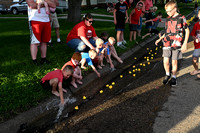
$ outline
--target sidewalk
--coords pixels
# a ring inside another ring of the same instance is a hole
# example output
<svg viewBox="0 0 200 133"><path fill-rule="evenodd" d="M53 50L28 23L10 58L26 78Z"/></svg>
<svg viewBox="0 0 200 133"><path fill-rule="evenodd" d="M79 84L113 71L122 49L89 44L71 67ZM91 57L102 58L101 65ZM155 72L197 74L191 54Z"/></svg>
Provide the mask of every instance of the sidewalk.
<svg viewBox="0 0 200 133"><path fill-rule="evenodd" d="M95 16L105 17L112 18L114 17L112 15L108 15L100 14L92 13L92 14L94 17L93 19L96 21L99 21L110 22L114 23L114 20L108 19L101 19L95 18ZM66 13L65 16L61 16L57 18L59 19L66 19L68 15ZM165 27L164 23L160 23L159 22L158 27L162 28ZM166 18L162 18L162 21L166 21ZM143 18L143 21L146 21L145 20L145 18ZM144 25L146 24L143 22L143 26ZM83 15L85 14L80 14Z"/></svg>
<svg viewBox="0 0 200 133"><path fill-rule="evenodd" d="M200 131L200 118L199 120L200 112L200 91L199 87L200 85L200 81L196 76L192 76L188 73L194 70L194 69L192 65L192 59L193 47L192 47L183 55L184 57L180 64L181 64L180 69L178 72L178 80L177 84L178 84L176 87L172 88L171 96L169 97L167 102L163 105L163 110L159 112L154 124L153 129L155 133L199 133ZM193 45L193 42L190 42L189 45Z"/></svg>
<svg viewBox="0 0 200 133"><path fill-rule="evenodd" d="M172 88L171 92L171 96L169 97L167 102L163 105L163 109L159 112L157 117L153 126L153 129L155 133L199 133L200 131L200 118L199 120L200 112L200 80L195 76L191 76L189 73L194 70L192 63L192 56L194 48L193 45L194 45L192 39L189 40L188 46L189 48L186 53L183 54L183 60L180 61L180 64L177 77L177 86ZM192 29L191 27L190 32Z"/></svg>

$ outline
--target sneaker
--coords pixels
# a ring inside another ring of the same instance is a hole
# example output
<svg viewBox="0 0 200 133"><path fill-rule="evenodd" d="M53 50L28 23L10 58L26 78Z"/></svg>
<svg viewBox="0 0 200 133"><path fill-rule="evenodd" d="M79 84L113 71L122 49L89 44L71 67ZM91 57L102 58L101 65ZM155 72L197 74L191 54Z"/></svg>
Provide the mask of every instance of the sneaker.
<svg viewBox="0 0 200 133"><path fill-rule="evenodd" d="M38 64L37 60L33 60L33 64L37 66L38 66Z"/></svg>
<svg viewBox="0 0 200 133"><path fill-rule="evenodd" d="M127 47L122 44L118 45L117 46L123 49L127 49L125 48Z"/></svg>
<svg viewBox="0 0 200 133"><path fill-rule="evenodd" d="M170 76L166 75L163 81L164 86L165 85L169 82Z"/></svg>
<svg viewBox="0 0 200 133"><path fill-rule="evenodd" d="M122 44L126 44L128 43L124 40L123 39Z"/></svg>
<svg viewBox="0 0 200 133"><path fill-rule="evenodd" d="M56 43L63 44L61 40L60 42L56 41L58 42Z"/></svg>
<svg viewBox="0 0 200 133"><path fill-rule="evenodd" d="M169 85L173 86L176 86L177 84L176 78L172 78L171 80L171 84Z"/></svg>
<svg viewBox="0 0 200 133"><path fill-rule="evenodd" d="M50 64L50 60L49 62L46 58L44 59L45 58L41 59L40 63L41 65L44 64Z"/></svg>

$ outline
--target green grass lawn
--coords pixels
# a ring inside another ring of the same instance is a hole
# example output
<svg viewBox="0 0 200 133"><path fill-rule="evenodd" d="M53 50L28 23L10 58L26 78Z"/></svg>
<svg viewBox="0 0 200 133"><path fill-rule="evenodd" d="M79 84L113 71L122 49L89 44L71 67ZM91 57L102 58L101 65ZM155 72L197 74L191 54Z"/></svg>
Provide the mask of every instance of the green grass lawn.
<svg viewBox="0 0 200 133"><path fill-rule="evenodd" d="M0 37L1 42L0 45L0 67L1 65L0 74L0 102L1 100L0 109L0 119L2 120L20 112L28 109L33 106L37 105L41 100L43 100L51 95L50 91L45 90L40 86L39 82L42 77L48 72L54 70L54 68L60 69L64 63L70 60L74 50L70 49L65 43L66 37L70 30L74 27L75 23L71 23L64 20L59 20L60 24L60 30L61 38L64 43L63 45L54 43L54 46L52 47L48 47L47 58L51 61L50 65L37 66L33 66L30 54L29 37L29 32L28 23L27 19L0 19L0 28L1 26ZM114 24L109 22L104 22L103 27L101 22L95 21L93 25L98 35L103 31L107 31L111 36L115 36ZM56 37L54 29L52 33L52 38L53 42L55 42ZM125 33L126 31L125 37L128 41L128 36L129 32L127 27ZM129 48L135 44L133 43L128 45ZM38 52L38 59L40 59L40 52ZM125 51L117 49L121 53Z"/></svg>
<svg viewBox="0 0 200 133"><path fill-rule="evenodd" d="M67 35L72 28L76 23L67 22L66 20L59 20L60 26L60 32L61 38L64 43L63 45L55 43L56 37L54 29L52 32L52 38L54 45L53 47L48 47L47 54L47 58L51 61L51 65L34 66L31 59L29 41L30 37L29 36L28 19L7 19L3 18L5 19L0 19L0 28L1 26L0 35L0 67L1 65L0 74L0 102L1 100L0 109L0 122L32 107L36 105L41 101L47 98L51 95L50 91L45 90L40 86L39 82L42 77L48 72L52 71L56 68L60 69L64 63L70 60L74 50L70 49L65 43ZM95 21L93 24L98 36L103 31L107 31L110 35L115 37L116 32L114 24L110 22L102 22ZM126 50L123 50L119 48L116 48L119 54L120 54L133 47L135 44L135 42L128 42ZM182 6L179 6L181 11L185 15L194 10L186 7L183 3ZM125 34L125 39L129 40L129 31L128 24L126 24ZM106 12L105 9L97 9L98 13ZM147 31L144 27L141 34L145 34ZM11 17L19 15L3 15L3 16L7 16ZM40 52L38 52L38 59L40 59ZM143 39L138 38L139 43ZM18 16L28 16L26 15L20 15ZM102 18L101 16L96 18ZM92 12L96 10L91 10ZM183 10L185 9L190 11ZM163 8L157 7L162 9Z"/></svg>

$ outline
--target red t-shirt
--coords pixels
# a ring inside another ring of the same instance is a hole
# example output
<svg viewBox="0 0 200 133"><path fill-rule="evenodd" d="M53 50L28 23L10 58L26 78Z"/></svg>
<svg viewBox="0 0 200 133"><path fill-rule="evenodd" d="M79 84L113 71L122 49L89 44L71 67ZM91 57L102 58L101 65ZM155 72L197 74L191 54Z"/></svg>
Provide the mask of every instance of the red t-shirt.
<svg viewBox="0 0 200 133"><path fill-rule="evenodd" d="M66 62L62 68L63 70L65 66L69 65L73 67L75 71L76 65L73 64L71 59L69 62L68 60L67 64Z"/></svg>
<svg viewBox="0 0 200 133"><path fill-rule="evenodd" d="M42 83L43 83L48 80L55 79L53 78L58 78L58 81L61 82L63 81L63 75L62 70L58 69L53 71L52 71L48 73L41 79Z"/></svg>
<svg viewBox="0 0 200 133"><path fill-rule="evenodd" d="M84 21L82 21L76 25L75 26L69 33L67 37L66 42L68 42L73 39L80 39L80 36L86 37L89 41L89 38L94 37L96 37L97 36L95 31L93 27L94 26L86 26Z"/></svg>
<svg viewBox="0 0 200 133"><path fill-rule="evenodd" d="M135 13L131 15L131 24L138 24L140 16L141 16L142 12L141 8L139 11L137 8L132 9L135 10Z"/></svg>
<svg viewBox="0 0 200 133"><path fill-rule="evenodd" d="M199 22L195 23L195 25L193 27L192 31L191 32L191 36L198 37L200 40L200 22ZM200 47L200 42L198 43L196 43L195 39L194 42L195 49L199 49Z"/></svg>

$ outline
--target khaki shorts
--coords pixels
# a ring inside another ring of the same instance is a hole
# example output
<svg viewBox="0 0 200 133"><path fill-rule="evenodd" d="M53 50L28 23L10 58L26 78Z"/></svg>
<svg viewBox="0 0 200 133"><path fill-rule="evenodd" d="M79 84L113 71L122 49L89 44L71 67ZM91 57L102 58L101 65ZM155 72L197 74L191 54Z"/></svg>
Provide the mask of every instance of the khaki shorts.
<svg viewBox="0 0 200 133"><path fill-rule="evenodd" d="M51 13L51 27L54 28L59 28L60 27L59 24L57 17L57 14L55 13Z"/></svg>
<svg viewBox="0 0 200 133"><path fill-rule="evenodd" d="M180 50L180 49L173 50L167 49L163 49L163 53L162 57L165 57L172 58L172 60L177 60L182 59L182 54Z"/></svg>

